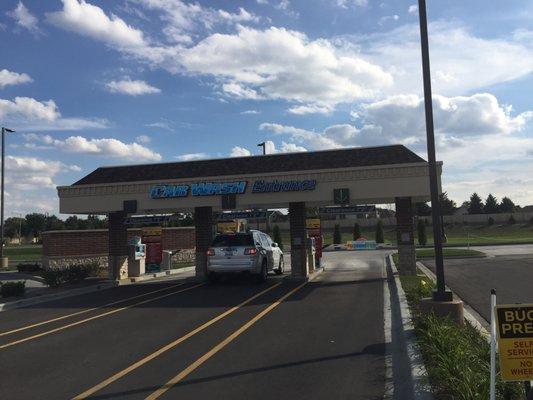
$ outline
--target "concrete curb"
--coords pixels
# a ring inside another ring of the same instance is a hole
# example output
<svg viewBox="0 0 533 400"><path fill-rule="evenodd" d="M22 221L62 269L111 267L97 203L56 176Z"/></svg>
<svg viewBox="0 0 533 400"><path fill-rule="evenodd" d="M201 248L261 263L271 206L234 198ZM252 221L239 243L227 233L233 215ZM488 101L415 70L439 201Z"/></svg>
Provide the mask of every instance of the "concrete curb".
<svg viewBox="0 0 533 400"><path fill-rule="evenodd" d="M176 275L192 271L194 271L196 267L192 266L188 267L176 269L172 269L158 272L150 273L144 275L139 277L133 277L121 279L119 282L119 286L128 285L134 283L149 281L153 279L158 278L169 276Z"/></svg>
<svg viewBox="0 0 533 400"><path fill-rule="evenodd" d="M462 299L454 292L452 291L454 296L455 297L463 302L464 312L464 316L467 321L474 327L479 330L486 340L490 342L490 335L489 331L490 327L483 317L478 313L467 303ZM417 261L417 266L421 272L434 282L436 282L436 277L434 273L420 261ZM449 290L451 290L448 286L445 287Z"/></svg>
<svg viewBox="0 0 533 400"><path fill-rule="evenodd" d="M111 288L118 286L117 282L107 282L87 287L63 291L63 292L45 295L42 295L16 301L4 303L0 303L0 312L19 308L27 306L51 301L94 292Z"/></svg>
<svg viewBox="0 0 533 400"><path fill-rule="evenodd" d="M405 294L395 265L391 255L385 258L387 273L387 284L385 285L384 304L386 315L390 312L390 320L385 319L385 336L387 344L387 379L389 383L386 387L385 399L400 399L433 400L433 395L426 381L426 369L418 346L415 340L414 327L412 323L412 318ZM406 369L405 364L410 368ZM391 329L387 332L389 326Z"/></svg>

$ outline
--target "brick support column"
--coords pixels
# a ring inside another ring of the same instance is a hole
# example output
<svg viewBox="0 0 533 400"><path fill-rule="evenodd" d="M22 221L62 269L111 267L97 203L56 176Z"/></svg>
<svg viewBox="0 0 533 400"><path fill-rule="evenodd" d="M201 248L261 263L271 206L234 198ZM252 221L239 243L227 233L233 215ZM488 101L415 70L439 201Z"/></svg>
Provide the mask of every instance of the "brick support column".
<svg viewBox="0 0 533 400"><path fill-rule="evenodd" d="M398 270L401 275L416 275L416 255L414 242L413 221L413 205L410 197L395 198L396 208L397 232L398 254Z"/></svg>
<svg viewBox="0 0 533 400"><path fill-rule="evenodd" d="M289 207L290 233L291 245L291 273L293 278L304 279L308 277L308 267L306 253L306 240L307 236L306 231L306 211L305 202L290 202Z"/></svg>
<svg viewBox="0 0 533 400"><path fill-rule="evenodd" d="M128 272L127 251L127 230L124 224L124 220L127 215L123 212L115 212L108 215L109 225L109 236L108 247L109 251L108 262L108 268L109 278L117 280L127 277Z"/></svg>
<svg viewBox="0 0 533 400"><path fill-rule="evenodd" d="M196 256L196 277L200 279L205 279L207 275L207 256L206 252L211 244L213 237L213 224L212 207L196 207L194 216L195 224L195 234Z"/></svg>

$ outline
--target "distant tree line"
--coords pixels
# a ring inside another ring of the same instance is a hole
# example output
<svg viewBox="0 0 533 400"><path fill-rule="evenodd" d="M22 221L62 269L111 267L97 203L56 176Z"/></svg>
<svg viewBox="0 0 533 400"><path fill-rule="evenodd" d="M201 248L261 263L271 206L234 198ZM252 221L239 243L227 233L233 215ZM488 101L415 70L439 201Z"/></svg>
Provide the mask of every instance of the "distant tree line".
<svg viewBox="0 0 533 400"><path fill-rule="evenodd" d="M473 193L470 197L470 200L463 202L462 207L466 208L468 214L484 214L511 213L517 211L520 207L515 205L515 203L508 197L503 197L499 203L495 195L489 194L484 202L477 193ZM443 192L440 197L441 215L453 215L458 209L457 205L453 200L449 199L447 193ZM431 207L426 203L417 203L415 206L416 215L421 216L427 216L431 215Z"/></svg>

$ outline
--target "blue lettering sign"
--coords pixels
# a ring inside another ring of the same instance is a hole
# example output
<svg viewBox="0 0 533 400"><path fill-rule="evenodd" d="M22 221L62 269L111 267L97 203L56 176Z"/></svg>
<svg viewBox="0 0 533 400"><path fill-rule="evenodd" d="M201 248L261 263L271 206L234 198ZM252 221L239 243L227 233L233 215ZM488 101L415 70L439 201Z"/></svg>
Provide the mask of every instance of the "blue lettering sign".
<svg viewBox="0 0 533 400"><path fill-rule="evenodd" d="M316 186L316 180L289 181L270 181L258 180L253 183L252 189L252 193L266 193L277 192L300 191L304 191L315 190Z"/></svg>
<svg viewBox="0 0 533 400"><path fill-rule="evenodd" d="M188 195L189 185L158 185L151 188L150 195L152 199L166 198L181 197L185 197Z"/></svg>

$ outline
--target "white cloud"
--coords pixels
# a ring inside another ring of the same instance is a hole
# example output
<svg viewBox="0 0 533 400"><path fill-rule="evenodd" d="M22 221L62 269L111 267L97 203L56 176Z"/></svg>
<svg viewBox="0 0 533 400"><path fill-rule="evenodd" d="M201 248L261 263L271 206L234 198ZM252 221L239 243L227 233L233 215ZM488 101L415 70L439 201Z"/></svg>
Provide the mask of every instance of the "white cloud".
<svg viewBox="0 0 533 400"><path fill-rule="evenodd" d="M150 85L146 82L141 80L132 80L128 77L127 77L119 81L111 81L106 84L106 88L112 93L117 93L130 95L135 96L146 94L160 93L162 91L160 89Z"/></svg>
<svg viewBox="0 0 533 400"><path fill-rule="evenodd" d="M147 135L140 135L136 137L136 140L140 143L150 143L151 141L151 137Z"/></svg>
<svg viewBox="0 0 533 400"><path fill-rule="evenodd" d="M256 0L257 4L259 4L264 5L269 4L268 1L269 0Z"/></svg>
<svg viewBox="0 0 533 400"><path fill-rule="evenodd" d="M510 81L533 73L533 44L519 35L510 40L498 38L484 38L473 34L466 28L456 23L438 21L429 24L430 49L432 73L432 84L435 93L450 96L466 94L499 83ZM370 61L380 65L394 77L394 84L382 92L386 94L422 93L421 63L420 56L420 34L418 24L408 24L383 33L347 38L346 45L359 46L364 56Z"/></svg>
<svg viewBox="0 0 533 400"><path fill-rule="evenodd" d="M247 110L240 112L240 114L247 115L253 115L260 114L260 111L254 110Z"/></svg>
<svg viewBox="0 0 533 400"><path fill-rule="evenodd" d="M414 4L412 5L410 5L408 9L408 13L414 15L418 15L418 5Z"/></svg>
<svg viewBox="0 0 533 400"><path fill-rule="evenodd" d="M6 86L11 85L15 85L24 83L28 83L33 81L31 77L25 73L18 73L9 71L6 69L2 69L0 72L0 88L4 88Z"/></svg>
<svg viewBox="0 0 533 400"><path fill-rule="evenodd" d="M377 65L368 62L354 52L347 52L336 47L329 41L322 39L311 41L302 33L281 28L272 27L264 31L240 26L237 34L217 34L209 36L192 47L181 50L181 63L188 71L213 76L221 80L223 92L237 98L254 99L281 99L304 103L308 107L317 104L323 107L373 97L382 89L392 85L392 77Z"/></svg>
<svg viewBox="0 0 533 400"><path fill-rule="evenodd" d="M234 14L223 10L218 10L219 16L224 20L233 23L249 22L251 21L255 22L259 22L259 18L252 13L249 12L243 8L239 6L239 12Z"/></svg>
<svg viewBox="0 0 533 400"><path fill-rule="evenodd" d="M309 114L314 114L318 113L325 114L331 113L334 108L329 105L309 104L311 105L306 105L294 106L288 109L287 111L292 114L300 115Z"/></svg>
<svg viewBox="0 0 533 400"><path fill-rule="evenodd" d="M25 97L16 97L13 101L4 99L0 99L0 117L10 124L16 129L37 130L67 130L92 129L100 129L108 127L107 121L99 119L67 118L62 117L56 104L53 100L43 101L39 101L33 98Z"/></svg>
<svg viewBox="0 0 533 400"><path fill-rule="evenodd" d="M24 157L6 156L6 183L8 186L8 190L12 189L21 190L34 190L38 188L51 188L55 187L53 179L59 172L74 171L79 171L79 167L74 165L66 165L59 161L44 160L33 157Z"/></svg>
<svg viewBox="0 0 533 400"><path fill-rule="evenodd" d="M386 16L381 17L378 22L379 25L383 25L388 22L391 21L397 21L399 20L399 16L395 14L394 15Z"/></svg>
<svg viewBox="0 0 533 400"><path fill-rule="evenodd" d="M189 153L181 155L174 157L180 161L190 161L194 160L205 159L209 157L207 153L202 152L198 153Z"/></svg>
<svg viewBox="0 0 533 400"><path fill-rule="evenodd" d="M112 138L90 139L80 136L71 136L63 140L59 139L54 140L53 145L63 151L70 153L75 153L92 154L118 158L133 161L160 161L162 158L160 154L149 149L135 142L131 143L125 143L119 140Z"/></svg>
<svg viewBox="0 0 533 400"><path fill-rule="evenodd" d="M41 32L38 26L38 19L33 15L29 11L23 3L19 1L15 9L7 13L7 15L14 19L19 26L26 29L32 33L37 34Z"/></svg>
<svg viewBox="0 0 533 400"><path fill-rule="evenodd" d="M248 149L238 146L236 146L232 148L230 155L230 157L240 157L251 156L252 154Z"/></svg>
<svg viewBox="0 0 533 400"><path fill-rule="evenodd" d="M352 5L360 7L366 7L368 4L368 0L336 0L337 7L338 6L344 8L348 8L349 5Z"/></svg>
<svg viewBox="0 0 533 400"><path fill-rule="evenodd" d="M48 13L46 15L47 20L57 26L70 31L102 41L112 46L117 46L120 48L136 48L148 45L141 30L132 27L120 18L112 14L110 18L104 13L102 9L83 0L62 0L64 8L60 11Z"/></svg>
<svg viewBox="0 0 533 400"><path fill-rule="evenodd" d="M144 126L150 127L163 129L167 130L172 131L174 130L171 125L169 121L160 121L148 124L147 124Z"/></svg>

